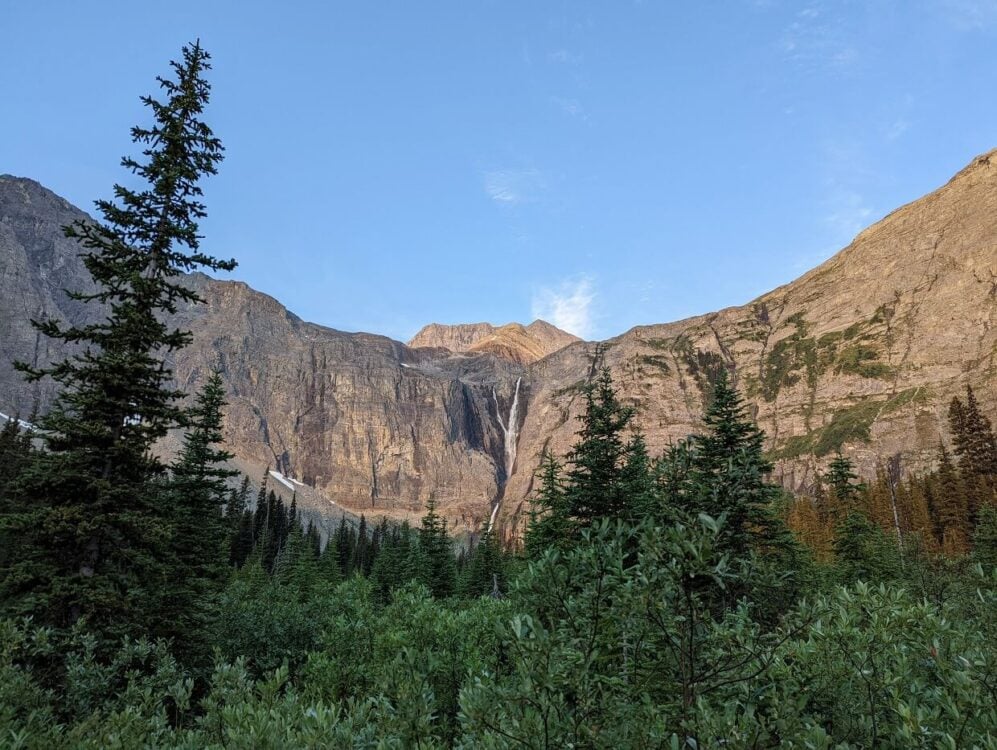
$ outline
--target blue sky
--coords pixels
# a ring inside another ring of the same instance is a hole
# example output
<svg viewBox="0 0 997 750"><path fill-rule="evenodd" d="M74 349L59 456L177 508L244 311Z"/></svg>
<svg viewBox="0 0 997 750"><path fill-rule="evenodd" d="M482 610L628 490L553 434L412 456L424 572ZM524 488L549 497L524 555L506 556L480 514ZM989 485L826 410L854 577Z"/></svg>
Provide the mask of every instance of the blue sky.
<svg viewBox="0 0 997 750"><path fill-rule="evenodd" d="M637 324L664 322L750 300L828 258L864 226L943 183L975 155L997 146L997 0L638 2L563 2L482 0L367 2L99 2L40 0L5 4L0 52L0 171L36 179L84 208L126 179L116 160L132 150L127 130L147 117L139 101L185 42L198 36L214 57L213 99L207 119L226 145L227 159L205 187L210 216L202 225L209 250L241 261L235 277L276 297L303 318L345 330L366 330L406 339L426 322L523 321L542 316L585 337L606 338Z"/></svg>

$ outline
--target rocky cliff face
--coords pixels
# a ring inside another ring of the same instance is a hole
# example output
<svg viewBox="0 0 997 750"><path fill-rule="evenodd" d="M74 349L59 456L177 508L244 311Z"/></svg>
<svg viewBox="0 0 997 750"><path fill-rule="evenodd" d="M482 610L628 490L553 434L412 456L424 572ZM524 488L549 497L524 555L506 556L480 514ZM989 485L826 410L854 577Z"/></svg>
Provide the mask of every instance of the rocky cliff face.
<svg viewBox="0 0 997 750"><path fill-rule="evenodd" d="M414 348L442 348L457 353L488 353L522 364L528 364L539 360L581 339L541 320L537 320L526 326L515 322L497 327L487 323L452 325L431 324L424 327L407 344Z"/></svg>
<svg viewBox="0 0 997 750"><path fill-rule="evenodd" d="M940 190L897 210L867 230L833 258L797 280L745 305L671 324L639 327L606 342L571 346L531 366L528 376L533 384L529 417L520 435L519 464L524 468L535 465L543 447L562 454L572 445L579 388L598 366L609 366L625 398L639 408L638 422L653 450L695 430L712 382L721 368L731 370L768 435L778 474L787 486L798 489L812 481L814 469L840 449L852 458L865 476L872 476L883 457L900 452L909 471L932 463L940 441L947 440L946 412L949 400L970 383L991 415L997 410L997 151L976 159ZM507 528L515 529L533 482L527 470L511 477L502 513Z"/></svg>
<svg viewBox="0 0 997 750"><path fill-rule="evenodd" d="M992 414L997 402L997 156L981 156L939 190L885 217L827 263L749 304L675 323L639 327L606 342L582 343L540 321L529 326L428 326L408 346L376 335L343 333L301 321L277 302L240 283L190 277L208 304L180 313L195 335L194 345L178 355L174 368L181 386L195 389L212 367L222 371L229 394L226 437L243 465L260 472L266 463L306 484L321 512L418 517L430 496L459 529L481 528L498 504L498 523L511 535L520 526L542 449L564 454L573 442L582 386L602 365L610 368L624 398L640 408L638 422L653 451L697 429L704 401L720 368L731 370L768 434L779 477L792 488L805 486L828 456L840 448L870 475L883 457L900 451L911 471L929 464L946 431L945 413L949 399L970 383ZM36 339L26 319L43 313L76 320L89 312L64 300L60 287L80 288L87 276L57 227L83 214L33 182L0 177L0 411L26 413L36 398L44 404L49 393L26 388L7 363L13 358L43 361L58 354Z"/></svg>
<svg viewBox="0 0 997 750"><path fill-rule="evenodd" d="M62 226L87 217L84 213L34 181L0 175L0 405L0 411L28 416L36 403L44 407L52 397L52 383L44 382L26 386L21 375L12 368L15 360L36 364L47 363L63 355L48 340L37 335L30 321L54 318L75 324L84 322L95 312L87 306L69 299L63 290L93 292L94 288L88 273L77 255L80 251L78 243L63 237Z"/></svg>

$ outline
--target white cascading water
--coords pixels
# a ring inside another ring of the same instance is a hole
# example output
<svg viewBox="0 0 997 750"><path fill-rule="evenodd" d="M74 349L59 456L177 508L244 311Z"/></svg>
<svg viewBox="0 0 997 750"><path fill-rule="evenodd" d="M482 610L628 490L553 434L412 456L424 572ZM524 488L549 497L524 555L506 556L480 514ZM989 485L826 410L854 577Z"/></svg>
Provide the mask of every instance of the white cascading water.
<svg viewBox="0 0 997 750"><path fill-rule="evenodd" d="M504 465L506 480L511 474L515 465L518 437L518 401L521 382L521 377L516 380L514 395L507 422L503 422L495 389L492 389L496 407L496 414L504 436ZM491 532L500 504L500 500L496 500L489 520L488 529Z"/></svg>

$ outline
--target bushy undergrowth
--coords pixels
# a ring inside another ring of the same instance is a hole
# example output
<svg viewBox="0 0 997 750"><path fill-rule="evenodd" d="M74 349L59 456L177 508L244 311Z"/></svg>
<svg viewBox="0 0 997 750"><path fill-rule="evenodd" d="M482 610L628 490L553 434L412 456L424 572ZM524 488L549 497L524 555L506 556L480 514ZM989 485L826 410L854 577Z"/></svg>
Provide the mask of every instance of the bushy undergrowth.
<svg viewBox="0 0 997 750"><path fill-rule="evenodd" d="M166 643L127 642L110 658L101 658L82 632L58 638L26 621L0 624L0 745L13 748L287 748L842 747L996 747L997 707L997 578L977 565L917 570L909 563L903 577L888 582L829 585L796 603L773 627L760 625L747 601L732 610L722 605L724 588L745 573L716 551L718 525L707 517L687 526L599 524L573 550L549 552L523 572L506 599L436 600L418 583L399 588L387 605L380 605L369 581L357 576L334 587L268 580L247 586L245 574L237 575L216 607L215 668L204 676L186 672L172 659ZM926 578L940 598L923 596Z"/></svg>

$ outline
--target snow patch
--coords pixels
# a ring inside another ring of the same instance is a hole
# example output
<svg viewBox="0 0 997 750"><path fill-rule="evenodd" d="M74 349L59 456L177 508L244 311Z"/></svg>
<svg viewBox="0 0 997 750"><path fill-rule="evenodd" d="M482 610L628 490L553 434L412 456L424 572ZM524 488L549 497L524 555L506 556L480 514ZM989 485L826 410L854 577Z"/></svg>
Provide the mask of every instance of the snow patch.
<svg viewBox="0 0 997 750"><path fill-rule="evenodd" d="M295 491L295 486L292 481L287 478L279 472L273 470L269 470L269 475L271 476L290 490Z"/></svg>
<svg viewBox="0 0 997 750"><path fill-rule="evenodd" d="M17 422L18 426L22 429L33 431L36 429L34 425L26 421L18 419ZM15 418L7 415L3 413L0 413L0 419L8 422L13 421Z"/></svg>

